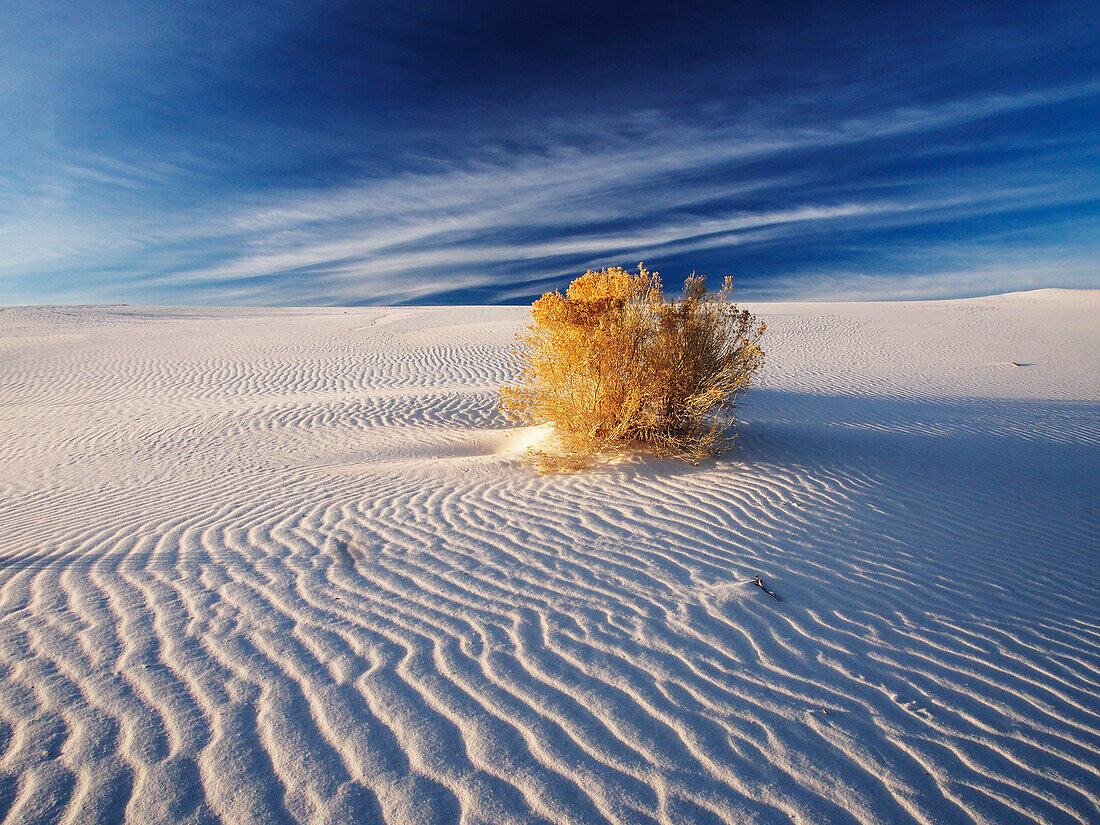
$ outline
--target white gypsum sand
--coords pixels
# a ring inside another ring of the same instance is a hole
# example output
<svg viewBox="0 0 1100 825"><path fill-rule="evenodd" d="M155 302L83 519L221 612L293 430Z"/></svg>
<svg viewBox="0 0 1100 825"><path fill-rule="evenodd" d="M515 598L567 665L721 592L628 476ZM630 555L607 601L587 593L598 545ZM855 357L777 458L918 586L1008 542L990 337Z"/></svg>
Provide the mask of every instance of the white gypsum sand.
<svg viewBox="0 0 1100 825"><path fill-rule="evenodd" d="M743 399L738 447L701 467L637 456L581 474L540 476L518 462L528 431L504 438L496 388L510 377L507 350L526 308L279 310L92 308L0 309L0 818L9 823L524 823L1067 823L1100 822L1100 362L1100 292L1055 290L948 302L751 305L769 323L760 385ZM752 584L757 573L782 602Z"/></svg>

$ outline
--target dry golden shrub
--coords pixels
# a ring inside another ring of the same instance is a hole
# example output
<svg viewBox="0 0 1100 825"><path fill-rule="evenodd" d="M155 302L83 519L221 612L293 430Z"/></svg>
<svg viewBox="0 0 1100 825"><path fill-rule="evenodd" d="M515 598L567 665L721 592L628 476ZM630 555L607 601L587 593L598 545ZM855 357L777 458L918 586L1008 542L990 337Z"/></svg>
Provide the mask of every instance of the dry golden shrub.
<svg viewBox="0 0 1100 825"><path fill-rule="evenodd" d="M584 468L595 455L641 447L694 462L717 452L733 420L735 396L748 387L765 354L758 345L766 326L729 300L733 282L728 277L721 291L708 292L703 278L693 275L685 281L682 300L666 300L657 272L648 272L641 263L636 274L617 267L587 272L570 285L565 294L547 293L533 304L532 320L518 337L514 354L520 374L516 385L502 387L501 409L514 420L530 424L552 423L555 441L544 449L530 451L529 456L544 471Z"/></svg>

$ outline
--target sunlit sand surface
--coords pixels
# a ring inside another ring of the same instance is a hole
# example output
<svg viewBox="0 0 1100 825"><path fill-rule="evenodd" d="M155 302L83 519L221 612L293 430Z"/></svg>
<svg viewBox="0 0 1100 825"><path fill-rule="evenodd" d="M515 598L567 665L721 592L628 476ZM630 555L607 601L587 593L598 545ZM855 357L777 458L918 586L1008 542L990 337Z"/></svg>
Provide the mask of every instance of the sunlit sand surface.
<svg viewBox="0 0 1100 825"><path fill-rule="evenodd" d="M0 816L8 823L968 823L1100 823L1100 292L1052 290L952 302L750 305L768 324L760 385L742 400L737 447L699 466L635 455L582 474L537 476L520 458L539 433L512 432L496 410L498 385L511 379L507 348L527 315L524 308L270 310L16 307L0 311Z"/></svg>

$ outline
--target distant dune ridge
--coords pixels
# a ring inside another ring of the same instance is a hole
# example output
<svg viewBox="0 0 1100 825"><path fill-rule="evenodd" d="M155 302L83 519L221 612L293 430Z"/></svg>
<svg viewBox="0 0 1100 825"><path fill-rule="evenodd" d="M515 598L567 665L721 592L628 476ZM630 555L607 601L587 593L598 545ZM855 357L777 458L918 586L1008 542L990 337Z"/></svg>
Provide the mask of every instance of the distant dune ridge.
<svg viewBox="0 0 1100 825"><path fill-rule="evenodd" d="M739 408L739 447L698 467L639 455L581 474L539 476L519 461L538 430L506 431L496 404L525 308L257 309L42 307L0 309L0 820L10 823L991 823L1100 823L1100 291L1044 290L964 301L748 305L768 326L766 367Z"/></svg>

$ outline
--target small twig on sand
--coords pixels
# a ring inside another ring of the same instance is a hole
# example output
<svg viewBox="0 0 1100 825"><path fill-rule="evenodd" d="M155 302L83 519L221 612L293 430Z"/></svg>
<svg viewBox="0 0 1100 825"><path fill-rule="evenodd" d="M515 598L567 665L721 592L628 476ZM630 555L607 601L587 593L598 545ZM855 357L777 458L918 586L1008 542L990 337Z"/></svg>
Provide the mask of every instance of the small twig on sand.
<svg viewBox="0 0 1100 825"><path fill-rule="evenodd" d="M766 593L772 597L777 601L781 600L779 596L774 592L765 586L759 574L756 574L755 579L755 584L762 589Z"/></svg>

